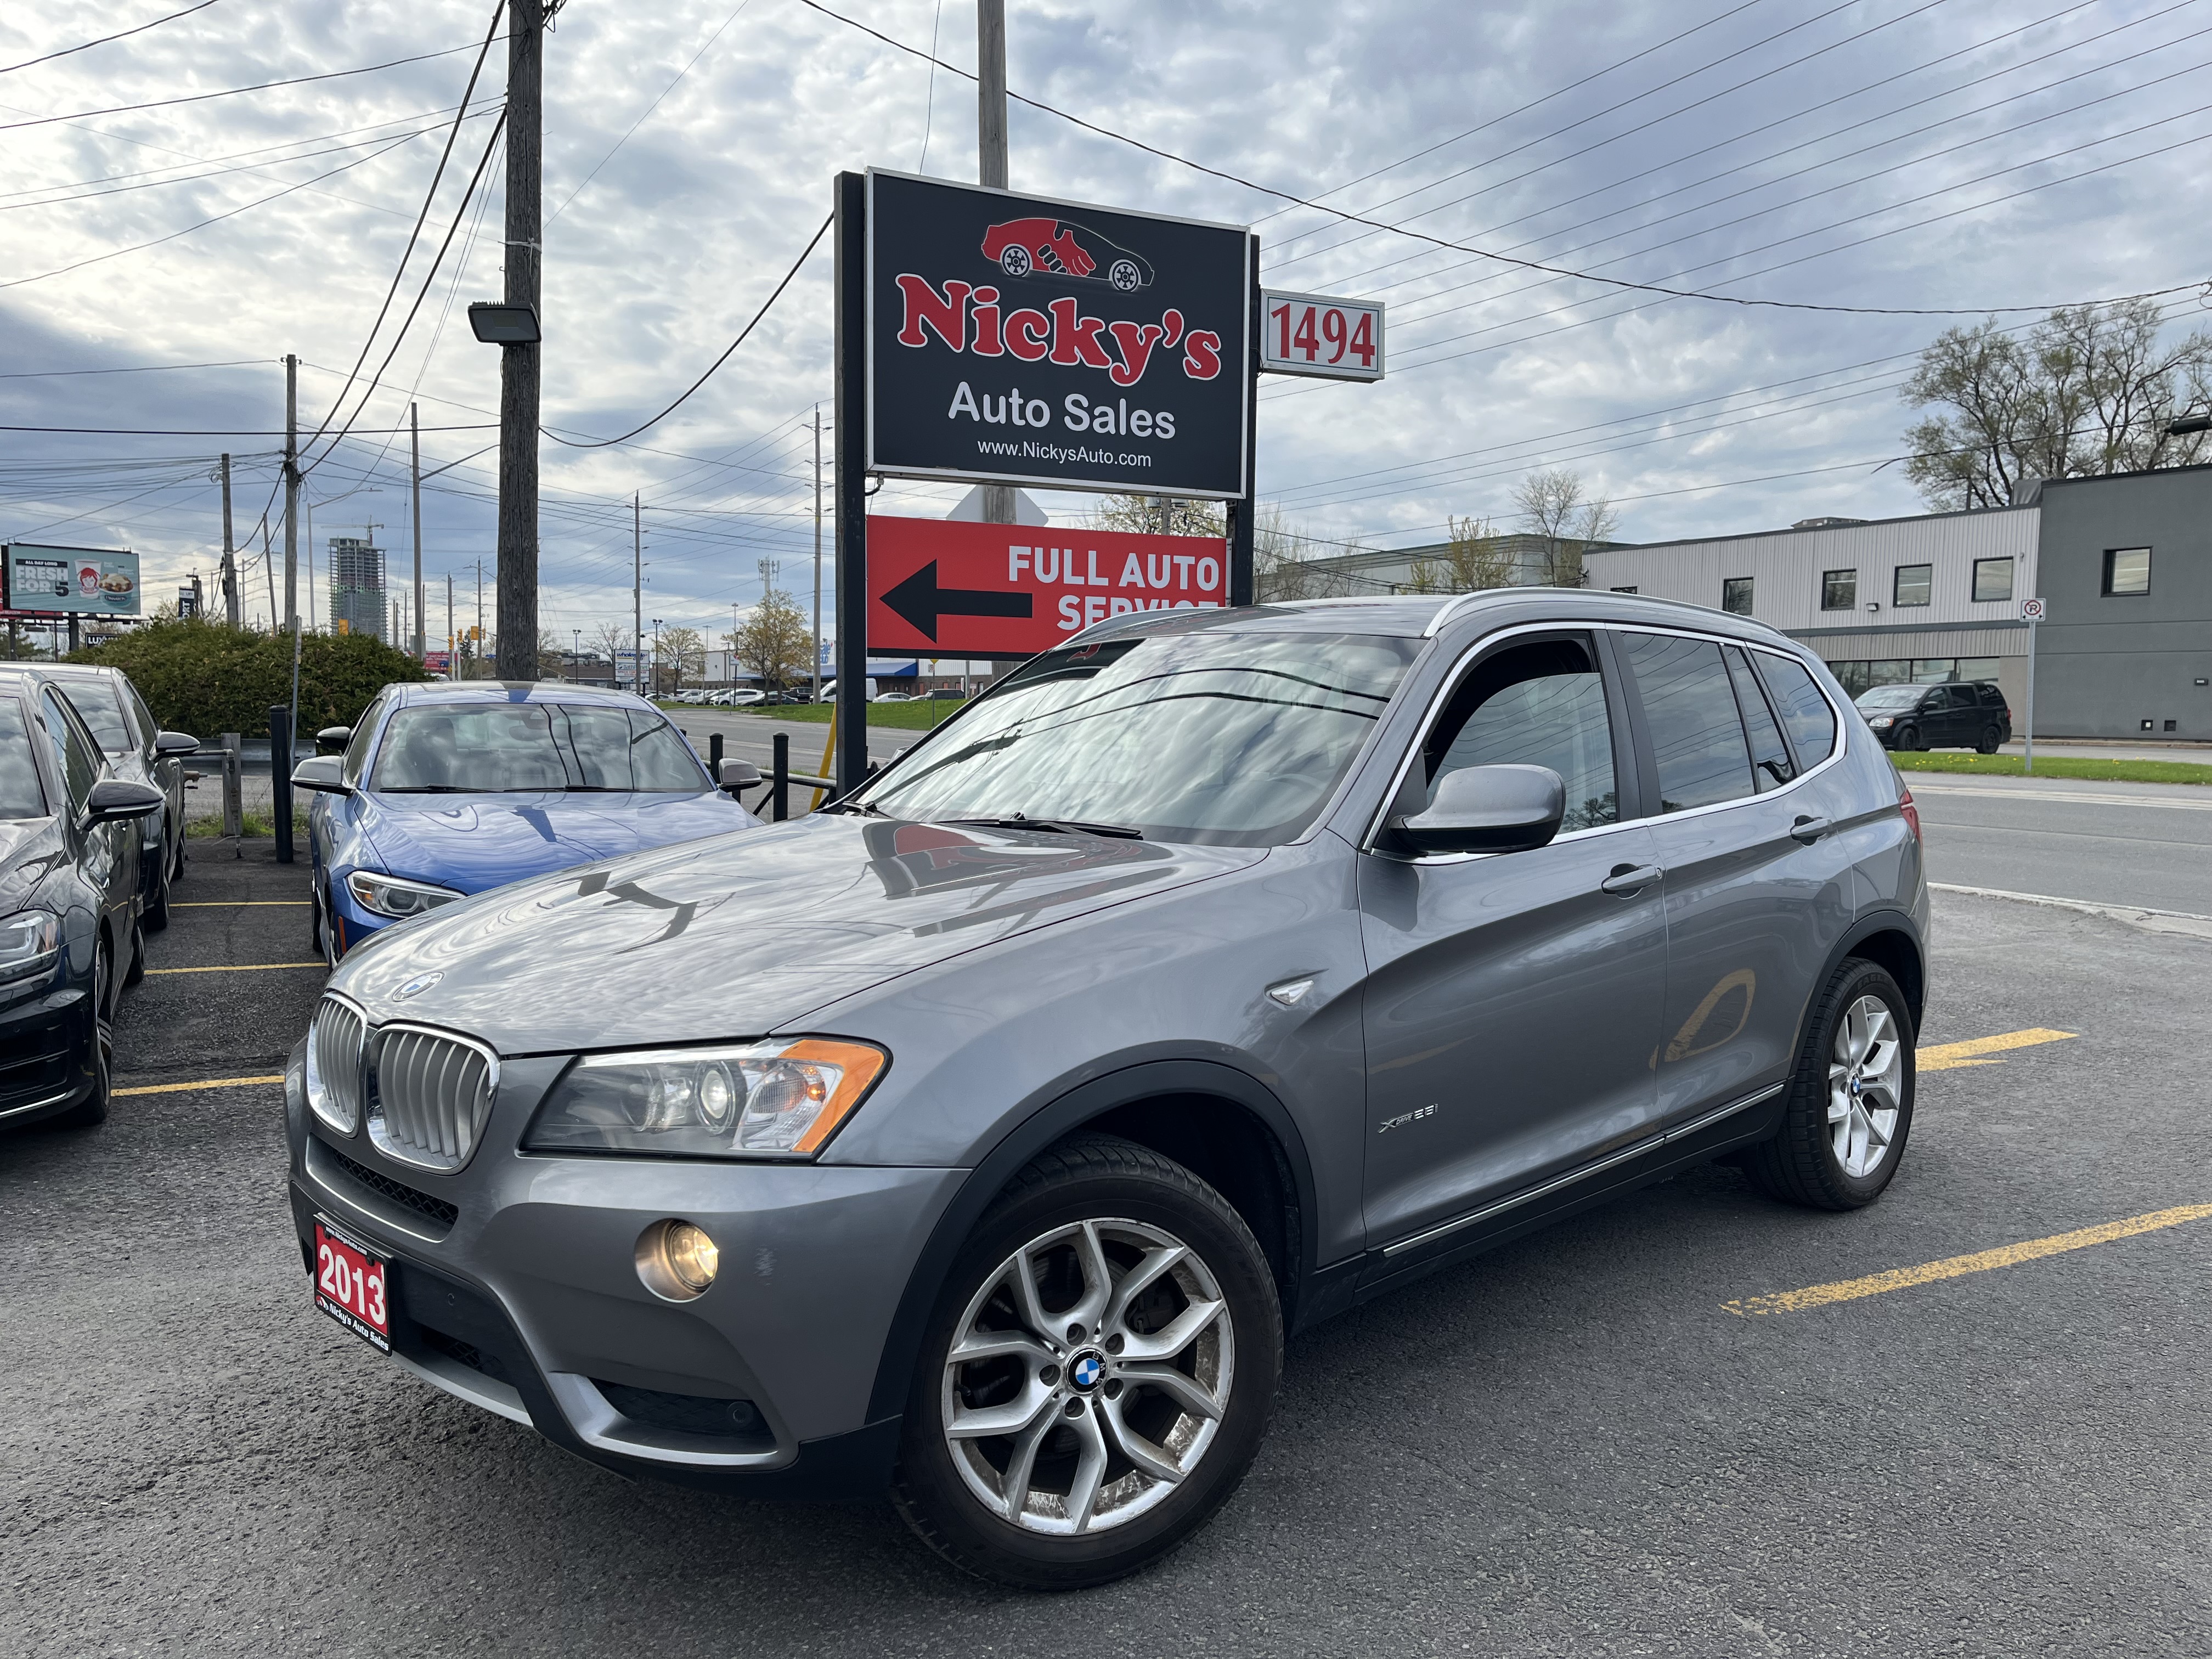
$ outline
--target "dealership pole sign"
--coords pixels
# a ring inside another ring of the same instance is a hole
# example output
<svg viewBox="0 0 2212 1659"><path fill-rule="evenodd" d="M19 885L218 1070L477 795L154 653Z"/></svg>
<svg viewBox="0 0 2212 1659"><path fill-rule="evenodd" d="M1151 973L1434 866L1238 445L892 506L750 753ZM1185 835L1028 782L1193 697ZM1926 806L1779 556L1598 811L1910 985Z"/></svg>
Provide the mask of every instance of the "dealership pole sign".
<svg viewBox="0 0 2212 1659"><path fill-rule="evenodd" d="M1097 207L872 169L866 177L866 471L892 476L1236 501L1248 495L1255 241L1246 228Z"/></svg>

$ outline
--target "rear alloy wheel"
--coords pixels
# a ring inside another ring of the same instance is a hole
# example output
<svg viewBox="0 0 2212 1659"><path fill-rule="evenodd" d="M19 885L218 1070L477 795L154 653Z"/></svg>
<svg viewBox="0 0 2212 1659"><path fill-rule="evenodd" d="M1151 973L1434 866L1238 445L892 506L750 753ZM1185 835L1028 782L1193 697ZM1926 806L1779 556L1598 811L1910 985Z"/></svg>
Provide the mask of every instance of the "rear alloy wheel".
<svg viewBox="0 0 2212 1659"><path fill-rule="evenodd" d="M1272 1274L1251 1232L1218 1194L1186 1169L1135 1144L1101 1137L1084 1139L1040 1158L1018 1176L970 1239L926 1343L906 1420L895 1496L903 1516L931 1546L968 1571L1021 1589L1076 1589L1117 1578L1167 1553L1204 1522L1236 1488L1262 1441L1281 1364L1281 1318Z"/></svg>
<svg viewBox="0 0 2212 1659"><path fill-rule="evenodd" d="M2000 727L1991 725L1984 727L1977 746L1978 752L1984 754L1993 754L1998 752L2003 740L2003 734Z"/></svg>
<svg viewBox="0 0 2212 1659"><path fill-rule="evenodd" d="M1755 1183L1772 1196L1814 1207L1841 1211L1862 1206L1880 1195L1899 1168L1910 1130L1915 1091L1914 1036L1908 1006L1891 975L1873 963L1848 957L1816 1003L1786 1100L1784 1125L1778 1137L1751 1150L1743 1164Z"/></svg>

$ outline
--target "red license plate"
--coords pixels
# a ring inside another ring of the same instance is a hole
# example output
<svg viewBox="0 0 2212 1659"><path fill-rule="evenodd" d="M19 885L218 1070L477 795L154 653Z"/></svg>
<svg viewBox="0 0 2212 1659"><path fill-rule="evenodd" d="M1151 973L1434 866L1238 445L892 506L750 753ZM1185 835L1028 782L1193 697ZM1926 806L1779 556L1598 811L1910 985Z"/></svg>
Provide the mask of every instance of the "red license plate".
<svg viewBox="0 0 2212 1659"><path fill-rule="evenodd" d="M390 1352L386 1260L319 1217L314 1227L315 1251L314 1301L318 1308L381 1352Z"/></svg>

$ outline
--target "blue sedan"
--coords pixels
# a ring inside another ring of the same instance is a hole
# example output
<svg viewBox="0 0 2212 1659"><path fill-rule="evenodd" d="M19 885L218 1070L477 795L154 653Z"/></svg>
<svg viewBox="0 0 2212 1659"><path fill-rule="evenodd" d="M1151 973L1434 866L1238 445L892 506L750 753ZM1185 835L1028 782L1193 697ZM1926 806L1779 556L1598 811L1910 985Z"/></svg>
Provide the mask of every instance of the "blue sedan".
<svg viewBox="0 0 2212 1659"><path fill-rule="evenodd" d="M457 899L527 877L620 854L755 827L761 822L716 782L681 733L641 697L568 685L495 683L387 685L344 737L345 753L302 763L294 781L316 793L309 817L314 943L331 963L372 932ZM757 772L725 762L726 773Z"/></svg>

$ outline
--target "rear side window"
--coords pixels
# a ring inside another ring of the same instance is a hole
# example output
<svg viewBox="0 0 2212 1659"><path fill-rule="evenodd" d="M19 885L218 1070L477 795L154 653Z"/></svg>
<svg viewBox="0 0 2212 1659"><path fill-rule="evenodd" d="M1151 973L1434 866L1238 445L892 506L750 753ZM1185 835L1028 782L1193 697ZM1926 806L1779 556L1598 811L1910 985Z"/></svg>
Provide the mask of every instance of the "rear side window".
<svg viewBox="0 0 2212 1659"><path fill-rule="evenodd" d="M1723 650L1750 744L1756 788L1762 793L1779 787L1796 775L1791 753L1764 695L1741 649L1732 646Z"/></svg>
<svg viewBox="0 0 2212 1659"><path fill-rule="evenodd" d="M1745 732L1719 646L1713 641L1630 633L1623 637L1642 701L1657 769L1662 812L1673 812L1747 797L1755 791Z"/></svg>
<svg viewBox="0 0 2212 1659"><path fill-rule="evenodd" d="M0 820L39 818L49 816L37 765L33 741L21 702L13 697L0 697Z"/></svg>
<svg viewBox="0 0 2212 1659"><path fill-rule="evenodd" d="M82 718L106 753L119 756L139 746L125 720L113 686L104 682L84 680L64 688L70 702Z"/></svg>
<svg viewBox="0 0 2212 1659"><path fill-rule="evenodd" d="M1613 823L1619 819L1611 728L1602 681L1588 644L1579 640L1564 639L1517 645L1480 660L1456 690L1424 749L1431 787L1445 773L1473 766L1514 763L1546 766L1565 781L1566 808L1562 831Z"/></svg>
<svg viewBox="0 0 2212 1659"><path fill-rule="evenodd" d="M86 741L80 730L64 712L61 701L51 689L42 695L42 718L56 754L58 766L74 807L82 810L101 771L101 759Z"/></svg>
<svg viewBox="0 0 2212 1659"><path fill-rule="evenodd" d="M1796 753L1800 770L1807 770L1827 758L1835 744L1836 724L1833 710L1802 665L1767 651L1750 652Z"/></svg>
<svg viewBox="0 0 2212 1659"><path fill-rule="evenodd" d="M141 744L149 748L161 727L134 686L125 678L119 683L126 706L126 712L135 722Z"/></svg>

